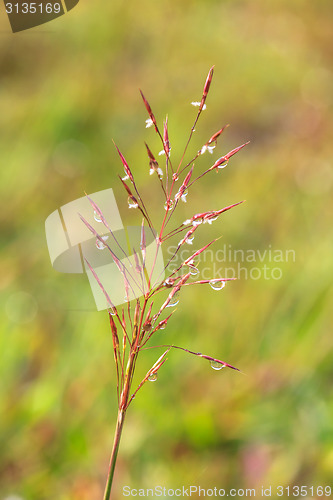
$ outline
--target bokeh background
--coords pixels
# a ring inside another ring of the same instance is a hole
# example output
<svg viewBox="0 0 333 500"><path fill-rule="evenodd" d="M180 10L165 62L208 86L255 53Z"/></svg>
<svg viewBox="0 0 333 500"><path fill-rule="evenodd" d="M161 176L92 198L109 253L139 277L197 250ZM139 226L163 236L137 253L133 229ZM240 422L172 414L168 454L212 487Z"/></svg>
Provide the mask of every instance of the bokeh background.
<svg viewBox="0 0 333 500"><path fill-rule="evenodd" d="M200 171L217 157L249 139L251 143L229 163L228 167L194 187L178 215L179 221L200 210L215 209L246 198L247 202L200 232L196 246L222 234L215 248L294 251L296 259L280 262L281 279L240 279L219 292L203 287L185 289L175 317L156 342L173 343L221 358L241 368L243 374L225 370L214 372L205 361L178 351L171 353L156 382L142 388L128 414L116 472L114 498L122 498L122 486L139 487L197 485L208 488L260 488L277 485L333 485L333 446L332 229L332 128L333 81L332 27L333 5L331 0L306 1L188 0L144 0L131 4L120 0L81 2L71 13L41 27L13 35L2 8L0 26L1 273L0 402L0 500L98 500L102 497L116 416L115 375L107 314L79 307L80 297L85 295L89 282L52 270L45 241L44 220L54 209L87 193L113 187L125 225L141 223L138 213L129 211L117 175L123 171L111 139L121 148L137 177L143 193L157 219L162 201L156 180L149 176L144 141L156 152L160 149L152 129L145 129L146 112L137 89L142 88L160 122L168 113L173 159L179 159L195 115L191 102L199 100L209 67L215 63L215 74L208 101L191 147L194 152L222 125L231 123L211 158L207 153L195 167ZM158 348L142 354L136 382L161 353ZM273 265L266 256L263 261L241 263L249 270ZM219 262L218 267L237 265Z"/></svg>

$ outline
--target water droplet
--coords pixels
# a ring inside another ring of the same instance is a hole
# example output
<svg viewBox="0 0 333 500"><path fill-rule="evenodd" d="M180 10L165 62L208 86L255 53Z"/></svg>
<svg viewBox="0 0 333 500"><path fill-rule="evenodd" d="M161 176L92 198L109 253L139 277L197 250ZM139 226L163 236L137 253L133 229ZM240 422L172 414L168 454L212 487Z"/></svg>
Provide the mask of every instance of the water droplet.
<svg viewBox="0 0 333 500"><path fill-rule="evenodd" d="M194 238L194 236L191 238L187 238L185 239L185 243L190 244L190 246L193 242Z"/></svg>
<svg viewBox="0 0 333 500"><path fill-rule="evenodd" d="M168 203L168 201L165 202L164 207L165 210L170 210L173 206L173 201L171 200L170 199Z"/></svg>
<svg viewBox="0 0 333 500"><path fill-rule="evenodd" d="M178 181L179 177L178 174L174 173L173 176L173 181L176 181L174 182Z"/></svg>
<svg viewBox="0 0 333 500"><path fill-rule="evenodd" d="M199 274L199 270L195 267L189 267L189 271L192 276L195 276Z"/></svg>
<svg viewBox="0 0 333 500"><path fill-rule="evenodd" d="M148 381L153 382L157 381L158 376L157 373L153 373L148 376Z"/></svg>
<svg viewBox="0 0 333 500"><path fill-rule="evenodd" d="M145 323L142 328L143 328L143 331L147 333L150 333L152 329L152 327L151 323Z"/></svg>
<svg viewBox="0 0 333 500"><path fill-rule="evenodd" d="M166 328L166 324L164 323L163 323L159 326L159 330L164 330Z"/></svg>
<svg viewBox="0 0 333 500"><path fill-rule="evenodd" d="M94 211L94 220L97 222L102 222L102 219L100 215L97 211Z"/></svg>
<svg viewBox="0 0 333 500"><path fill-rule="evenodd" d="M114 307L110 307L107 309L109 313L111 316L115 316L116 314L116 309Z"/></svg>
<svg viewBox="0 0 333 500"><path fill-rule="evenodd" d="M173 280L172 280L169 278L167 278L164 282L164 286L168 288L171 288L173 285Z"/></svg>
<svg viewBox="0 0 333 500"><path fill-rule="evenodd" d="M167 307L172 307L176 306L179 302L180 298L180 294L178 290L172 297Z"/></svg>
<svg viewBox="0 0 333 500"><path fill-rule="evenodd" d="M225 287L225 283L226 282L222 281L211 280L209 283L212 289L217 291L223 289Z"/></svg>
<svg viewBox="0 0 333 500"><path fill-rule="evenodd" d="M138 208L138 204L135 199L130 196L128 198L128 207L131 208Z"/></svg>
<svg viewBox="0 0 333 500"><path fill-rule="evenodd" d="M106 248L106 244L105 246L100 239L96 238L96 245L97 249L102 250L104 250ZM108 236L102 236L102 240L105 241L108 239Z"/></svg>
<svg viewBox="0 0 333 500"><path fill-rule="evenodd" d="M226 366L221 363L217 361L212 360L211 362L210 360L210 363L211 367L215 370L220 370L224 368Z"/></svg>

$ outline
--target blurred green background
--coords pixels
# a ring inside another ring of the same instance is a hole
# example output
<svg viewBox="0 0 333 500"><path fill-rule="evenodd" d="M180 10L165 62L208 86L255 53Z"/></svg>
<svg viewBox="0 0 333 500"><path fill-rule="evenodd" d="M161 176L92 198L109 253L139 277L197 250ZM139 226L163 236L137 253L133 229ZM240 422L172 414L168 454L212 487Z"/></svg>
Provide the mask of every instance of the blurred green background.
<svg viewBox="0 0 333 500"><path fill-rule="evenodd" d="M333 472L333 436L332 237L332 106L333 102L332 41L333 3L329 0L310 1L182 0L144 0L131 4L120 0L81 2L71 13L41 27L13 35L2 8L0 56L1 246L0 295L1 299L0 418L0 499L45 500L99 500L102 496L116 418L115 375L107 314L77 308L77 303L89 287L88 282L52 270L43 231L46 217L60 206L87 193L113 187L124 223L141 224L137 212L127 210L126 199L116 175L123 171L111 140L115 140L135 173L143 195L155 213L162 202L156 178L149 177L144 143L145 139L156 154L161 149L151 129L145 129L146 112L137 89L142 88L160 122L168 113L173 160L179 159L196 112L190 103L199 100L208 70L215 63L215 74L205 110L190 148L195 153L220 126L230 123L212 157L207 154L196 164L197 171L210 166L214 159L247 140L252 142L217 175L213 173L190 191L188 204L180 207L179 222L198 211L219 208L246 198L246 202L201 231L194 248L219 235L224 235L215 248L294 251L296 258L273 265L281 270L282 279L240 279L219 292L204 287L185 288L178 310L168 328L157 335L156 343L173 343L214 356L238 366L244 373L212 370L207 362L179 351L171 352L155 384L145 384L128 414L116 472L114 498L122 498L122 487L143 488L159 485L175 488L181 484L230 489L284 485L332 485ZM136 383L160 354L159 349L142 354ZM268 260L242 263L249 270L273 264ZM233 266L237 263L218 263L219 267Z"/></svg>

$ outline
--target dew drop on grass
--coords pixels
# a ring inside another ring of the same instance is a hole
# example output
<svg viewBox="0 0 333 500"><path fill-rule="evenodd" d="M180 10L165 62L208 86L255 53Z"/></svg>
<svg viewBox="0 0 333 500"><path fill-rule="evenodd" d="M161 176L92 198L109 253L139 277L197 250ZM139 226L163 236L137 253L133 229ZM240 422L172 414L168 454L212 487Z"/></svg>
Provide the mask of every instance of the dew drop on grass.
<svg viewBox="0 0 333 500"><path fill-rule="evenodd" d="M154 373L148 376L148 381L153 382L157 381L158 375L157 377L157 373Z"/></svg>
<svg viewBox="0 0 333 500"><path fill-rule="evenodd" d="M190 245L193 244L194 236L193 237L189 238L191 237L185 239L185 243L190 244Z"/></svg>
<svg viewBox="0 0 333 500"><path fill-rule="evenodd" d="M111 307L110 307L107 309L109 313L111 316L115 316L116 315L116 311L115 308Z"/></svg>
<svg viewBox="0 0 333 500"><path fill-rule="evenodd" d="M217 291L223 289L225 286L225 282L221 281L211 280L209 283L212 289Z"/></svg>
<svg viewBox="0 0 333 500"><path fill-rule="evenodd" d="M192 276L197 276L199 274L199 270L195 267L191 267L190 266L189 271Z"/></svg>
<svg viewBox="0 0 333 500"><path fill-rule="evenodd" d="M138 204L130 195L128 198L128 207L130 208L134 208L134 209L138 208L139 205Z"/></svg>
<svg viewBox="0 0 333 500"><path fill-rule="evenodd" d="M215 370L220 370L224 368L224 365L216 361L212 361L214 360L210 361L210 363L211 367Z"/></svg>
<svg viewBox="0 0 333 500"><path fill-rule="evenodd" d="M100 239L96 238L96 246L98 250L103 250L106 248L106 244L105 246ZM104 241L106 241L108 238L108 236L103 236L102 239Z"/></svg>
<svg viewBox="0 0 333 500"><path fill-rule="evenodd" d="M159 328L159 330L164 330L166 327L165 323L164 325L163 323Z"/></svg>
<svg viewBox="0 0 333 500"><path fill-rule="evenodd" d="M102 219L100 215L97 211L94 211L94 220L97 222L102 222Z"/></svg>
<svg viewBox="0 0 333 500"><path fill-rule="evenodd" d="M179 291L175 293L171 299L168 305L166 306L169 307L173 307L177 305L179 303L180 297Z"/></svg>
<svg viewBox="0 0 333 500"><path fill-rule="evenodd" d="M171 200L170 199L168 203L167 200L164 205L164 209L166 210L170 210L173 206L173 201Z"/></svg>

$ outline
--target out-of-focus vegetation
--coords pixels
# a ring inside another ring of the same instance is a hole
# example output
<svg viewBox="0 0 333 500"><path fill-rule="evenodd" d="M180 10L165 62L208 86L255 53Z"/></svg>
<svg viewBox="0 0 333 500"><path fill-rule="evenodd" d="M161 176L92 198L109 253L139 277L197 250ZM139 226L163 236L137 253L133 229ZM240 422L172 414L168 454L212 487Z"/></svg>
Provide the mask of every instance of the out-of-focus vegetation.
<svg viewBox="0 0 333 500"><path fill-rule="evenodd" d="M215 248L294 251L296 257L283 262L240 262L245 268L279 267L281 279L242 279L217 292L200 287L186 288L174 319L160 337L162 343L173 343L221 358L241 368L245 375L229 371L213 372L208 363L179 351L171 352L157 383L144 386L129 411L116 473L115 498L122 498L122 486L144 487L198 484L204 487L245 488L262 486L331 484L333 475L333 422L332 251L332 144L333 128L332 27L333 5L331 0L305 1L188 0L124 2L119 0L82 2L69 14L40 28L13 35L2 11L0 55L1 247L0 295L1 299L0 418L0 500L16 495L25 500L98 500L102 497L116 414L113 356L107 314L80 309L80 296L85 294L88 281L52 270L44 236L44 219L57 208L87 193L113 187L124 223L140 223L140 217L126 209L126 200L116 175L123 172L111 140L115 140L127 158L154 212L161 202L157 180L149 176L144 139L156 153L161 149L151 129L145 130L146 113L137 90L142 88L160 122L168 112L173 159L179 158L196 111L189 103L200 99L203 83L210 65L217 65L206 109L193 139L192 151L197 151L218 128L230 123L212 158L207 152L195 168L209 166L214 159L247 140L252 142L217 175L213 173L193 189L179 215L179 221L202 209L217 209L242 199L248 200L209 227L204 226L196 245L223 233ZM143 353L137 382L161 353L158 349ZM237 267L237 262L215 262L218 268Z"/></svg>

